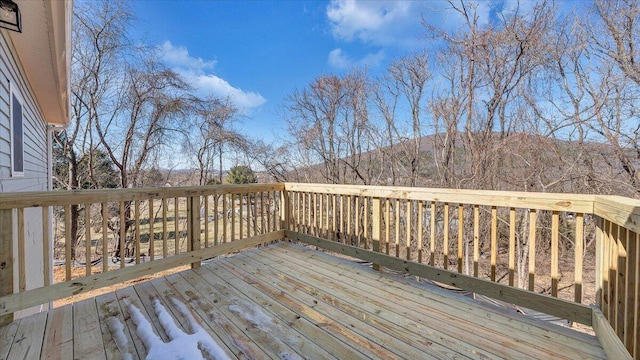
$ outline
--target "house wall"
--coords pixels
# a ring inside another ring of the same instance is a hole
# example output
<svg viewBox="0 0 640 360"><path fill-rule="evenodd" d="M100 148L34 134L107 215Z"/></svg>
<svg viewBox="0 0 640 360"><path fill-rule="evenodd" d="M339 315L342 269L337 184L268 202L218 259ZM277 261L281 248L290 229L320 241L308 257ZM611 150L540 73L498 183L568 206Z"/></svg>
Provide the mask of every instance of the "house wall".
<svg viewBox="0 0 640 360"><path fill-rule="evenodd" d="M47 125L33 95L24 73L13 50L12 43L6 31L2 30L0 34L0 192L46 191L50 189L48 177L49 168L48 146L49 148ZM44 284L43 274L42 247L43 242L41 209L25 209L25 226L27 230L25 247L26 253L26 289L38 288ZM11 176L11 127L10 108L11 90L18 91L23 103L24 153L24 174L19 176ZM18 291L17 244L17 223L14 215L14 292ZM39 311L40 307L19 312L14 315L19 317Z"/></svg>

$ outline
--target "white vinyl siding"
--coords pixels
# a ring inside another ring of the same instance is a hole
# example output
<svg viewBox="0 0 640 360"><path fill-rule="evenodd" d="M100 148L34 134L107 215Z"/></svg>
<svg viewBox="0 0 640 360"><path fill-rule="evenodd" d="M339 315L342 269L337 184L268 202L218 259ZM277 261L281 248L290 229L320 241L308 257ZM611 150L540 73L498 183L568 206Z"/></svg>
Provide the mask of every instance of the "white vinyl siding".
<svg viewBox="0 0 640 360"><path fill-rule="evenodd" d="M6 31L0 31L0 194L6 192L45 191L49 190L48 173L49 169L47 124L34 97L30 86L14 51ZM42 221L41 208L25 209L25 228L28 229L25 235L25 251L32 260L26 262L26 289L32 289L42 286L44 282L43 276L42 245ZM12 113L12 103L14 93L21 104L22 110L22 137L23 171L18 177L13 170ZM16 317L22 317L47 308L46 306L29 309L16 313ZM14 291L18 291L18 270L16 261L14 271ZM17 239L17 220L14 213L14 239ZM13 243L13 256L17 259L17 243Z"/></svg>
<svg viewBox="0 0 640 360"><path fill-rule="evenodd" d="M15 55L9 48L11 42L7 42L7 35L3 32L0 36L0 192L43 191L50 190L48 184L48 171L47 126L24 75L15 59ZM12 127L11 110L13 93L17 95L22 105L23 133L23 171L21 176L12 176Z"/></svg>

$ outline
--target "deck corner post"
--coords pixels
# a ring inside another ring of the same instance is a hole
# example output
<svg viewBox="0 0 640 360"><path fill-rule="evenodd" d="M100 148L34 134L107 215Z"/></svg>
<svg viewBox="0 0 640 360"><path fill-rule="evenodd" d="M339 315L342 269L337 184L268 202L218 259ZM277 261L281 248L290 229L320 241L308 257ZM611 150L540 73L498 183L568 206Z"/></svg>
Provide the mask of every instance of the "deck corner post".
<svg viewBox="0 0 640 360"><path fill-rule="evenodd" d="M372 201L372 246L374 252L380 252L380 242L382 238L382 224L381 224L383 217L382 218L381 198L373 198ZM382 269L382 265L375 263L373 265L373 269L378 271Z"/></svg>
<svg viewBox="0 0 640 360"><path fill-rule="evenodd" d="M602 309L603 283L603 271L607 271L603 269L604 251L604 241L603 222L601 216L596 216L595 253L595 279L596 293L595 297L596 305L599 309Z"/></svg>
<svg viewBox="0 0 640 360"><path fill-rule="evenodd" d="M200 205L200 196L192 196L188 198L188 211L189 215L188 227L189 227L188 231L190 246L190 251L196 251L200 250L201 246L201 232ZM201 261L196 261L191 264L191 268L199 268L201 265Z"/></svg>
<svg viewBox="0 0 640 360"><path fill-rule="evenodd" d="M13 294L14 286L14 279L13 238L13 209L2 209L0 212L0 297ZM11 323L14 319L14 314L11 312L0 317L0 326ZM4 308L4 303L0 302L0 309Z"/></svg>
<svg viewBox="0 0 640 360"><path fill-rule="evenodd" d="M280 210L281 222L280 229L285 230L289 230L290 217L290 213L291 209L289 201L289 191L285 188L281 191L280 198Z"/></svg>

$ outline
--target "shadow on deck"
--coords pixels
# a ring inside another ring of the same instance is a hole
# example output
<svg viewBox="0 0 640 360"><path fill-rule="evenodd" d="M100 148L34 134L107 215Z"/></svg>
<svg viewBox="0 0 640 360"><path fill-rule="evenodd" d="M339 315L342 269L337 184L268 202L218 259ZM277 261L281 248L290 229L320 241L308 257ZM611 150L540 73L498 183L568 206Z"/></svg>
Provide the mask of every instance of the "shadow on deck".
<svg viewBox="0 0 640 360"><path fill-rule="evenodd" d="M0 329L0 359L74 358L79 359L157 358L158 352L173 359L173 353L188 356L199 346L210 359L220 350L230 358L247 359L281 358L342 359L368 358L379 359L511 358L597 359L607 358L597 338L568 328L525 317L407 277L376 271L367 266L288 242L279 243L203 263L203 267L178 273L18 320Z"/></svg>

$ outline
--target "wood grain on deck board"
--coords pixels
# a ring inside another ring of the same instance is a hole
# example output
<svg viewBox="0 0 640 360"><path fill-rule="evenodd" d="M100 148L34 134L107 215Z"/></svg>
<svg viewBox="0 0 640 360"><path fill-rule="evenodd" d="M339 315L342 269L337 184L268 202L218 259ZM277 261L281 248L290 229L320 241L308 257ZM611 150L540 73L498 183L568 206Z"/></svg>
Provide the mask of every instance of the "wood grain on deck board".
<svg viewBox="0 0 640 360"><path fill-rule="evenodd" d="M509 337L513 334L518 344L524 343L546 352L549 346L561 347L564 356L571 357L585 353L596 358L605 357L597 338L556 325L524 317L518 314L505 314L495 308L491 308L466 297L430 285L422 284L397 276L383 276L370 268L361 266L354 267L354 263L344 262L324 254L297 246L290 246L284 251L266 251L259 259L273 259L285 267L290 266L301 267L302 271L307 272L304 278L313 279L322 267L324 275L339 275L328 278L335 282L335 286L342 286L341 282L349 283L348 289L360 289L366 294L382 293L384 299L395 299L400 302L411 304L410 307L417 311L421 309L425 317L439 313L445 316L458 318L477 324L488 323ZM313 273L308 272L309 267L304 265L314 262ZM327 263L327 257L333 260L331 264ZM487 338L487 340L495 339L494 335ZM446 322L446 318L436 320ZM382 281L386 286L380 286ZM357 277L351 278L354 273Z"/></svg>
<svg viewBox="0 0 640 360"><path fill-rule="evenodd" d="M201 267L145 282L91 299L24 318L0 328L0 358L49 358L53 359L86 358L118 359L129 353L133 359L144 359L148 351L138 335L130 313L130 304L136 306L150 323L155 333L165 341L170 341L159 320L153 302L160 301L182 332L193 333L192 320L200 325L222 348L230 358L245 359L279 358L297 355L317 359L349 359L353 358L392 359L412 358L429 359L465 358L482 359L515 358L523 359L544 358L606 358L597 338L566 328L533 319L485 304L430 284L416 282L413 278L373 270L369 267L294 244L284 242L208 262ZM114 317L124 325L125 344L117 344L108 323ZM189 320L174 301L186 304L194 319Z"/></svg>

